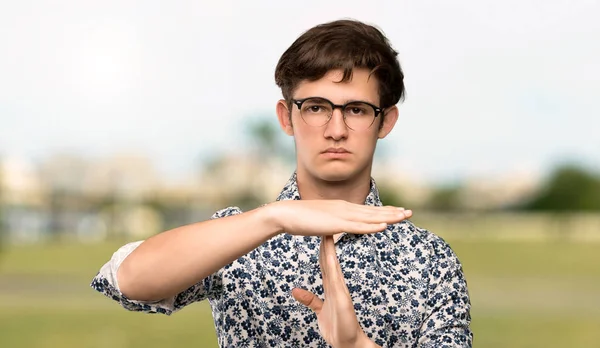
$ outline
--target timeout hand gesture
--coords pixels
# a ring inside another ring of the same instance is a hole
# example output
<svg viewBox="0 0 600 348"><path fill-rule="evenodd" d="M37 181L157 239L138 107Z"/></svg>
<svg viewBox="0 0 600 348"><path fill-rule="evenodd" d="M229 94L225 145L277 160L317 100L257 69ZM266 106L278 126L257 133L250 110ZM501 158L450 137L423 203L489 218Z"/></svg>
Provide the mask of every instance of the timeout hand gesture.
<svg viewBox="0 0 600 348"><path fill-rule="evenodd" d="M306 290L298 288L293 289L292 294L295 299L315 312L317 316L319 330L325 341L334 348L367 347L379 347L368 338L362 329L357 318L349 291L346 285L336 254L333 236L322 236L321 240L319 260L322 273L325 301L321 300L314 294Z"/></svg>
<svg viewBox="0 0 600 348"><path fill-rule="evenodd" d="M341 200L291 200L287 201L281 201L268 205L271 218L275 223L279 230L293 235L314 236L320 236L333 235L344 232L356 234L366 234L375 233L385 230L388 224L395 224L412 216L412 211L397 207L389 206L370 206L352 203Z"/></svg>

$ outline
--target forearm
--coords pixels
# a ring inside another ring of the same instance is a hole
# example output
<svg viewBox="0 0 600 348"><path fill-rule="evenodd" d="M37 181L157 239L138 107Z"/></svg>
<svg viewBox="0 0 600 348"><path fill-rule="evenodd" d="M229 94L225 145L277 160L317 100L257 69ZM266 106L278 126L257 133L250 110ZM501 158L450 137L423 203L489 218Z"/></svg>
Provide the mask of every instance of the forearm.
<svg viewBox="0 0 600 348"><path fill-rule="evenodd" d="M236 215L197 223L176 228L154 236L145 241L126 258L118 269L117 276L119 287L122 293L130 299L147 301L164 299L173 296L215 272L224 266L244 255L279 233L279 228L274 222L268 210L268 205L248 212Z"/></svg>

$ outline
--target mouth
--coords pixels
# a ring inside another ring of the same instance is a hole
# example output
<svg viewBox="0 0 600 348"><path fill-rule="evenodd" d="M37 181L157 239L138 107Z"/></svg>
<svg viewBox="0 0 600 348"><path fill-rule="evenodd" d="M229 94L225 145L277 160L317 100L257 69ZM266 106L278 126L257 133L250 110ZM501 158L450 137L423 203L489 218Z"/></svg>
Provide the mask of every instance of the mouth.
<svg viewBox="0 0 600 348"><path fill-rule="evenodd" d="M326 158L333 159L343 159L348 157L351 153L347 150L343 148L329 148L322 152L322 156Z"/></svg>
<svg viewBox="0 0 600 348"><path fill-rule="evenodd" d="M321 153L328 154L350 154L350 152L344 148L329 148L324 151Z"/></svg>

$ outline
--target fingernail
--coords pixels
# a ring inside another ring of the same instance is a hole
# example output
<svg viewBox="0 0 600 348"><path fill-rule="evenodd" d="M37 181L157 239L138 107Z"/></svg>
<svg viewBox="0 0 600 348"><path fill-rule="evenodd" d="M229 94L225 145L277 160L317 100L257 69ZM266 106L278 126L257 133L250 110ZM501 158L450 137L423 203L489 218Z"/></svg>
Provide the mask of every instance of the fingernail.
<svg viewBox="0 0 600 348"><path fill-rule="evenodd" d="M405 213L405 215L411 215L412 214L412 210L406 210Z"/></svg>

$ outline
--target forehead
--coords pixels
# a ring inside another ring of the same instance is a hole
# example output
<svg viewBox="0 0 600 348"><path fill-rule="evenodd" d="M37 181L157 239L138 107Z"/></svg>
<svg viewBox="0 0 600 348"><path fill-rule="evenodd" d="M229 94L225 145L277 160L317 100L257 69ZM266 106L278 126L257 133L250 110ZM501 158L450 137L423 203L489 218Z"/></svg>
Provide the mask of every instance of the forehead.
<svg viewBox="0 0 600 348"><path fill-rule="evenodd" d="M343 70L331 70L320 79L315 81L303 81L298 85L294 94L294 98L299 99L309 97L321 97L326 98L335 103L343 103L354 100L366 101L376 105L379 104L378 82L375 76L371 76L368 69L354 69L351 80L344 82L340 82L343 75Z"/></svg>

